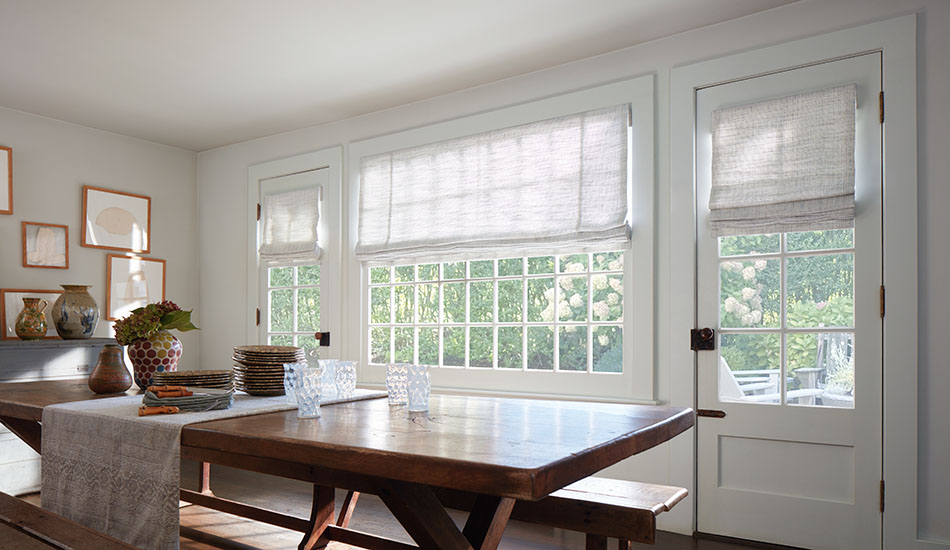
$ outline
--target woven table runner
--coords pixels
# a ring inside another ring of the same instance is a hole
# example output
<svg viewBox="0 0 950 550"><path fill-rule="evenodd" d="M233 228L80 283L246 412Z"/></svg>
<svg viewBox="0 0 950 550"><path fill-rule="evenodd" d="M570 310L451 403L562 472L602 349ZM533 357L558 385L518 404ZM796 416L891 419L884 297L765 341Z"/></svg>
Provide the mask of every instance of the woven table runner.
<svg viewBox="0 0 950 550"><path fill-rule="evenodd" d="M46 406L42 415L42 504L45 509L144 549L173 550L179 546L180 433L185 424L295 409L284 397L254 397L237 393L232 408L225 410L139 417L136 412L142 403L142 395L127 396ZM386 393L358 390L351 400L384 397Z"/></svg>

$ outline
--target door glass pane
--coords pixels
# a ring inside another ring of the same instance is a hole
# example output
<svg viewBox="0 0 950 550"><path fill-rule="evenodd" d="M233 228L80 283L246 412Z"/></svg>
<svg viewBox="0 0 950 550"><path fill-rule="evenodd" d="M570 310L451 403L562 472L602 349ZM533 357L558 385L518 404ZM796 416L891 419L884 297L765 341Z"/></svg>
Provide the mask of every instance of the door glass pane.
<svg viewBox="0 0 950 550"><path fill-rule="evenodd" d="M390 362L390 329L386 327L371 328L371 358L374 363L382 364L386 364Z"/></svg>
<svg viewBox="0 0 950 550"><path fill-rule="evenodd" d="M587 326L568 325L559 327L559 370L566 371L587 371Z"/></svg>
<svg viewBox="0 0 950 550"><path fill-rule="evenodd" d="M461 279L465 278L465 262L451 262L443 264L443 279Z"/></svg>
<svg viewBox="0 0 950 550"><path fill-rule="evenodd" d="M391 268L387 267L375 267L370 269L370 282L374 284L386 283L390 282L390 274Z"/></svg>
<svg viewBox="0 0 950 550"><path fill-rule="evenodd" d="M412 323L414 315L414 303L413 286L394 286L394 306L395 310L394 323Z"/></svg>
<svg viewBox="0 0 950 550"><path fill-rule="evenodd" d="M724 328L757 327L776 327L780 326L781 262L775 258L743 261L733 260L720 262L720 326Z"/></svg>
<svg viewBox="0 0 950 550"><path fill-rule="evenodd" d="M593 355L593 372L622 372L622 328L619 326L598 326L593 329L592 351Z"/></svg>
<svg viewBox="0 0 950 550"><path fill-rule="evenodd" d="M498 276L521 276L523 273L523 258L512 258L510 259L504 259L498 260Z"/></svg>
<svg viewBox="0 0 950 550"><path fill-rule="evenodd" d="M465 283L446 283L443 287L444 322L451 323L465 323Z"/></svg>
<svg viewBox="0 0 950 550"><path fill-rule="evenodd" d="M320 325L320 287L309 287L297 289L298 324L297 331L306 332L312 331L314 332L319 331Z"/></svg>
<svg viewBox="0 0 950 550"><path fill-rule="evenodd" d="M719 393L720 400L765 403L778 403L781 389L781 339L779 334L721 334L720 339L720 363L718 367Z"/></svg>
<svg viewBox="0 0 950 550"><path fill-rule="evenodd" d="M414 362L414 329L410 328L394 328L394 362L399 363L410 363Z"/></svg>
<svg viewBox="0 0 950 550"><path fill-rule="evenodd" d="M582 273L587 271L588 258L587 254L574 254L576 255L559 256L559 273Z"/></svg>
<svg viewBox="0 0 950 550"><path fill-rule="evenodd" d="M414 266L408 265L410 266L399 266L395 267L395 282L412 282L414 279Z"/></svg>
<svg viewBox="0 0 950 550"><path fill-rule="evenodd" d="M792 257L787 260L787 319L789 327L852 327L854 323L854 253Z"/></svg>
<svg viewBox="0 0 950 550"><path fill-rule="evenodd" d="M854 229L844 229L840 230L829 230L819 231L787 233L787 247L789 251L805 251L820 250L853 248L854 244L853 233Z"/></svg>
<svg viewBox="0 0 950 550"><path fill-rule="evenodd" d="M470 283L470 322L475 323L489 323L493 321L494 298L494 283L490 281L480 282Z"/></svg>
<svg viewBox="0 0 950 550"><path fill-rule="evenodd" d="M269 291L270 312L269 317L269 332L291 332L293 329L293 289L285 289L283 290L273 290Z"/></svg>
<svg viewBox="0 0 950 550"><path fill-rule="evenodd" d="M498 283L498 322L520 322L522 317L523 282L520 278L511 280L500 280Z"/></svg>
<svg viewBox="0 0 950 550"><path fill-rule="evenodd" d="M554 256L544 256L542 257L529 257L527 260L529 274L546 274L554 272Z"/></svg>
<svg viewBox="0 0 950 550"><path fill-rule="evenodd" d="M439 295L438 284L422 284L417 286L418 292L418 307L419 323L438 323L438 311Z"/></svg>
<svg viewBox="0 0 950 550"><path fill-rule="evenodd" d="M489 278L494 276L494 268L492 260L470 261L470 274L471 278Z"/></svg>
<svg viewBox="0 0 950 550"><path fill-rule="evenodd" d="M764 235L752 235L728 236L720 238L720 256L726 257L727 256L746 255L778 253L780 250L780 234L766 234Z"/></svg>
<svg viewBox="0 0 950 550"><path fill-rule="evenodd" d="M554 317L554 278L536 278L527 280L528 305L527 320L530 322L553 321Z"/></svg>
<svg viewBox="0 0 950 550"><path fill-rule="evenodd" d="M272 345L289 346L293 345L293 335L277 334L273 334L268 336L268 344Z"/></svg>
<svg viewBox="0 0 950 550"><path fill-rule="evenodd" d="M490 327L471 327L469 337L469 353L470 367L491 368L493 365L493 339L492 334L494 330Z"/></svg>
<svg viewBox="0 0 950 550"><path fill-rule="evenodd" d="M522 369L522 327L498 327L498 367L505 369Z"/></svg>
<svg viewBox="0 0 950 550"><path fill-rule="evenodd" d="M293 283L293 267L284 267L282 268L269 268L269 287L291 286Z"/></svg>
<svg viewBox="0 0 950 550"><path fill-rule="evenodd" d="M529 326L527 329L527 368L534 370L553 370L554 364L554 332L552 327L542 326Z"/></svg>
<svg viewBox="0 0 950 550"><path fill-rule="evenodd" d="M587 283L588 281L586 277L561 277L558 281L561 291L558 306L559 321L574 321L583 322L587 321L587 308L588 302ZM605 309L602 313L609 313L609 309ZM597 320L605 320L598 316Z"/></svg>
<svg viewBox="0 0 950 550"><path fill-rule="evenodd" d="M378 287L371 289L371 310L370 319L371 323L390 323L390 287Z"/></svg>
<svg viewBox="0 0 950 550"><path fill-rule="evenodd" d="M443 352L442 363L446 366L454 366L461 367L465 366L465 353L466 349L465 342L465 327L445 327L443 330Z"/></svg>
<svg viewBox="0 0 950 550"><path fill-rule="evenodd" d="M819 333L789 333L787 346L788 368L789 376L787 402L793 405L816 405L843 408L854 408L854 334L849 332Z"/></svg>
<svg viewBox="0 0 950 550"><path fill-rule="evenodd" d="M439 355L439 332L437 328L420 328L418 333L419 343L419 363L427 365L438 365Z"/></svg>
<svg viewBox="0 0 950 550"><path fill-rule="evenodd" d="M298 274L298 285L304 286L305 285L320 285L320 265L311 265L309 266L301 266L297 268Z"/></svg>
<svg viewBox="0 0 950 550"><path fill-rule="evenodd" d="M606 253L595 253L593 256L593 262L592 271L623 271L623 252L608 252Z"/></svg>
<svg viewBox="0 0 950 550"><path fill-rule="evenodd" d="M438 264L423 264L418 266L418 280L423 281L433 281L438 279Z"/></svg>
<svg viewBox="0 0 950 550"><path fill-rule="evenodd" d="M621 321L623 317L623 274L595 274L591 276L591 284L593 295L592 312L594 321Z"/></svg>

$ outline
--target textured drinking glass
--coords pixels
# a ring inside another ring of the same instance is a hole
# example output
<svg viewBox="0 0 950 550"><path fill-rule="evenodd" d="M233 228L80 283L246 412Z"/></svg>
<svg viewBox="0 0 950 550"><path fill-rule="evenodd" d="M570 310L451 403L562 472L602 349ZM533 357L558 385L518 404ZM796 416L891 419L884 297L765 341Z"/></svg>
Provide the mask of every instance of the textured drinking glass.
<svg viewBox="0 0 950 550"><path fill-rule="evenodd" d="M296 384L299 377L300 369L306 368L308 364L299 362L297 363L286 363L283 365L284 369L284 387L285 395L289 403L296 404Z"/></svg>
<svg viewBox="0 0 950 550"><path fill-rule="evenodd" d="M407 404L407 384L408 364L401 363L387 365L387 375L386 382L388 397L389 405L403 405Z"/></svg>
<svg viewBox="0 0 950 550"><path fill-rule="evenodd" d="M348 398L352 396L355 390L357 381L357 377L355 361L339 361L336 365L335 379L337 390L337 396L340 398Z"/></svg>
<svg viewBox="0 0 950 550"><path fill-rule="evenodd" d="M409 365L407 374L408 410L411 413L428 411L429 407L430 384L429 367L424 365Z"/></svg>
<svg viewBox="0 0 950 550"><path fill-rule="evenodd" d="M338 397L337 393L336 368L339 361L334 359L328 359L324 360L320 360L319 364L322 370L323 379L322 382L322 399L325 401L335 399Z"/></svg>
<svg viewBox="0 0 950 550"><path fill-rule="evenodd" d="M320 408L322 377L322 372L320 368L312 368L306 367L299 370L296 386L296 394L298 409L297 418L320 418Z"/></svg>

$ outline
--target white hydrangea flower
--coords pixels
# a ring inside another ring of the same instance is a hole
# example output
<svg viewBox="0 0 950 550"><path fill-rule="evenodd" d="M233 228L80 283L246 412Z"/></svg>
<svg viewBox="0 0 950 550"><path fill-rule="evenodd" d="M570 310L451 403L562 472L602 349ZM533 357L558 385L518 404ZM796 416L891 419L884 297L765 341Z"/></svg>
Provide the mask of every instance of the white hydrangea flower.
<svg viewBox="0 0 950 550"><path fill-rule="evenodd" d="M553 303L549 303L547 307L543 310L540 315L543 321L550 322L554 320L554 307Z"/></svg>
<svg viewBox="0 0 950 550"><path fill-rule="evenodd" d="M566 333L572 333L576 332L577 328L577 326L573 325L568 325L563 327Z"/></svg>
<svg viewBox="0 0 950 550"><path fill-rule="evenodd" d="M757 271L761 271L765 269L767 266L767 261L765 260L759 260L754 263L754 266Z"/></svg>
<svg viewBox="0 0 950 550"><path fill-rule="evenodd" d="M609 315L610 309L608 305L605 301L598 301L593 304L592 308L594 315L600 319L605 319Z"/></svg>
<svg viewBox="0 0 950 550"><path fill-rule="evenodd" d="M753 310L762 310L762 300L760 296L757 296L750 300L749 304Z"/></svg>
<svg viewBox="0 0 950 550"><path fill-rule="evenodd" d="M595 257L597 263L603 263L605 259L605 256L602 254L600 254Z"/></svg>
<svg viewBox="0 0 950 550"><path fill-rule="evenodd" d="M739 304L738 300L736 298L729 296L731 297L727 297L724 303L724 308L727 313L733 313L737 311Z"/></svg>
<svg viewBox="0 0 950 550"><path fill-rule="evenodd" d="M728 261L722 263L722 268L727 271L732 272L738 273L738 272L742 271L743 267L741 262L735 261Z"/></svg>
<svg viewBox="0 0 950 550"><path fill-rule="evenodd" d="M608 270L614 271L618 271L622 270L623 266L621 261L617 260L613 260L608 263Z"/></svg>
<svg viewBox="0 0 950 550"><path fill-rule="evenodd" d="M569 302L561 300L558 305L558 312L560 320L569 319L573 315L573 311L570 306Z"/></svg>
<svg viewBox="0 0 950 550"><path fill-rule="evenodd" d="M751 312L746 314L742 315L741 320L742 324L746 326L753 324Z"/></svg>
<svg viewBox="0 0 950 550"><path fill-rule="evenodd" d="M584 303L584 301L580 294L573 294L569 300L570 305L575 308L581 307Z"/></svg>
<svg viewBox="0 0 950 550"><path fill-rule="evenodd" d="M743 300L747 301L753 298L756 294L756 290L748 287L744 287L741 291L742 296Z"/></svg>
<svg viewBox="0 0 950 550"><path fill-rule="evenodd" d="M565 272L570 273L579 273L585 271L584 265L580 263L572 262L567 265Z"/></svg>
<svg viewBox="0 0 950 550"><path fill-rule="evenodd" d="M609 285L613 290L619 294L623 295L623 285L620 279L612 278L608 278Z"/></svg>
<svg viewBox="0 0 950 550"><path fill-rule="evenodd" d="M750 280L755 279L756 271L754 266L749 266L742 269L742 275L745 280Z"/></svg>
<svg viewBox="0 0 950 550"><path fill-rule="evenodd" d="M607 334L602 333L598 335L598 341L601 346L607 346L609 343L609 338Z"/></svg>
<svg viewBox="0 0 950 550"><path fill-rule="evenodd" d="M615 293L610 293L607 297L607 303L612 306L618 304L620 300L620 298L619 294Z"/></svg>
<svg viewBox="0 0 950 550"><path fill-rule="evenodd" d="M763 317L762 311L757 310L753 310L750 312L752 323L753 324L757 324L761 322L762 320L762 315Z"/></svg>
<svg viewBox="0 0 950 550"><path fill-rule="evenodd" d="M743 317L748 314L751 310L747 305L739 303L737 307L736 312L737 316Z"/></svg>
<svg viewBox="0 0 950 550"><path fill-rule="evenodd" d="M572 290L574 282L573 278L559 278L559 284L563 290Z"/></svg>
<svg viewBox="0 0 950 550"><path fill-rule="evenodd" d="M549 302L553 302L555 293L555 289L556 288L552 287L547 289L544 292L544 298Z"/></svg>
<svg viewBox="0 0 950 550"><path fill-rule="evenodd" d="M606 275L601 274L597 275L592 275L591 282L593 289L597 291L606 289L608 286L608 280Z"/></svg>

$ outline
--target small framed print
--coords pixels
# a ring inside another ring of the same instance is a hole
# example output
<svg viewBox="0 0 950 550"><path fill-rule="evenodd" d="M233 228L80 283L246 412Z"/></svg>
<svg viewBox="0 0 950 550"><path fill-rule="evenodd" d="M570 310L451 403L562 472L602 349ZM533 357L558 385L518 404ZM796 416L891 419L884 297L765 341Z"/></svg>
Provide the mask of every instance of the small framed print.
<svg viewBox="0 0 950 550"><path fill-rule="evenodd" d="M164 300L165 292L165 260L121 255L107 254L107 276L106 299L108 320L117 320L125 317L134 310L148 304Z"/></svg>
<svg viewBox="0 0 950 550"><path fill-rule="evenodd" d="M45 339L59 339L51 315L51 307L62 292L61 290L0 289L0 339L7 340L15 340L19 339L15 331L16 318L24 307L23 298L38 298L47 301L44 311L48 327Z"/></svg>
<svg viewBox="0 0 950 550"><path fill-rule="evenodd" d="M0 146L0 214L12 214L13 210L13 169L12 148L8 147Z"/></svg>
<svg viewBox="0 0 950 550"><path fill-rule="evenodd" d="M144 253L150 252L150 197L89 186L83 186L83 220L81 246L85 247Z"/></svg>
<svg viewBox="0 0 950 550"><path fill-rule="evenodd" d="M64 225L49 224L32 222L22 222L22 267L69 269L69 255L68 226Z"/></svg>

